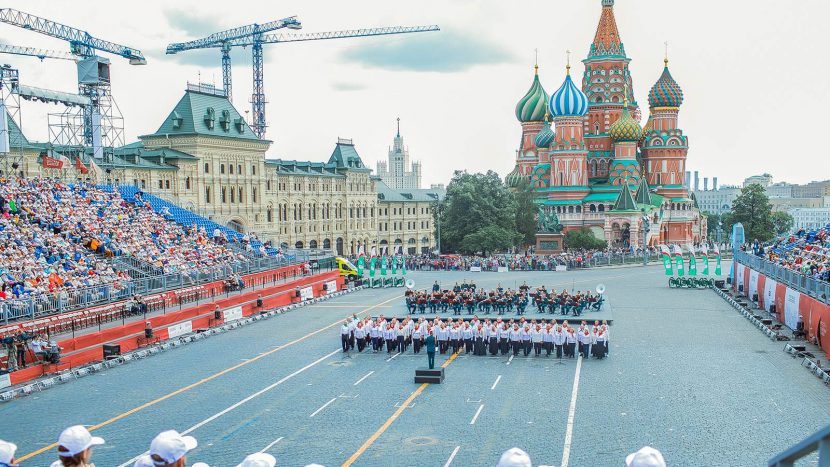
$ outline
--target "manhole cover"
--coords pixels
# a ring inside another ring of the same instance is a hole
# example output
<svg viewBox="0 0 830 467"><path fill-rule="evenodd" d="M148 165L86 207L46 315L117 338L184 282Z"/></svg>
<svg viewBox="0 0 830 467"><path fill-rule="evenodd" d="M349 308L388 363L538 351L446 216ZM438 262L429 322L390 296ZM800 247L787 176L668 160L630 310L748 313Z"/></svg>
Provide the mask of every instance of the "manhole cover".
<svg viewBox="0 0 830 467"><path fill-rule="evenodd" d="M407 443L420 446L424 446L429 445L436 444L437 440L435 438L427 437L414 437L406 440Z"/></svg>

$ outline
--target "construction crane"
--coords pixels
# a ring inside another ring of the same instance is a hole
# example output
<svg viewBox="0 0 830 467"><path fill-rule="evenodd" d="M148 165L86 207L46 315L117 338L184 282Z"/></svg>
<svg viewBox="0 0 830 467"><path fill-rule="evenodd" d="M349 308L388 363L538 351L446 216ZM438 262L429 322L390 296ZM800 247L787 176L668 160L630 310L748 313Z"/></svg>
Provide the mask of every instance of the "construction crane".
<svg viewBox="0 0 830 467"><path fill-rule="evenodd" d="M95 157L101 157L102 125L107 126L113 119L113 103L111 98L109 60L96 55L96 51L104 52L128 59L131 65L146 65L146 59L139 50L95 37L85 31L11 8L0 8L0 22L8 24L66 41L70 44L70 53L78 58L77 63L79 94L88 97L93 105L83 106L83 138L85 146L92 146Z"/></svg>
<svg viewBox="0 0 830 467"><path fill-rule="evenodd" d="M78 61L79 57L70 53L51 50L28 47L17 46L5 44L0 44L0 53L5 54L10 54L24 56L36 57L42 61L47 58L65 60Z"/></svg>
<svg viewBox="0 0 830 467"><path fill-rule="evenodd" d="M307 34L266 34L261 25L254 24L210 35L204 38L182 43L169 44L166 53L171 54L196 49L219 48L222 55L223 86L226 96L231 99L232 87L230 50L234 47L252 47L253 78L253 90L251 99L254 131L259 138L263 138L267 127L265 116L265 103L263 68L263 56L262 45L267 44L348 38L436 31L441 29L436 25L407 27L403 26L311 33ZM289 26L273 27L270 31L287 27L291 29L300 29L300 22ZM293 16L287 19L297 19ZM248 31L247 35L242 31Z"/></svg>

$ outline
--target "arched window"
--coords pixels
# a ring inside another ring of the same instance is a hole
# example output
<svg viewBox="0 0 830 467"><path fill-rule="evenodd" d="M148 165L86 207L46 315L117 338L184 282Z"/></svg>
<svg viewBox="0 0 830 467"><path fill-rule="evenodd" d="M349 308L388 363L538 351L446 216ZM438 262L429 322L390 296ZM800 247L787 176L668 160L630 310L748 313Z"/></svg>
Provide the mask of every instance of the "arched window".
<svg viewBox="0 0 830 467"><path fill-rule="evenodd" d="M239 187L237 191L238 191L238 202L241 203L243 202L243 191L242 187Z"/></svg>
<svg viewBox="0 0 830 467"><path fill-rule="evenodd" d="M251 167L252 175L256 176L256 165L252 165Z"/></svg>
<svg viewBox="0 0 830 467"><path fill-rule="evenodd" d="M220 202L222 203L226 203L226 188L224 187L222 187L220 193Z"/></svg>
<svg viewBox="0 0 830 467"><path fill-rule="evenodd" d="M220 164L220 174L225 174L225 166L224 164Z"/></svg>
<svg viewBox="0 0 830 467"><path fill-rule="evenodd" d="M313 240L309 241L309 248L314 249L316 249L318 246L318 244L316 240Z"/></svg>
<svg viewBox="0 0 830 467"><path fill-rule="evenodd" d="M273 208L269 206L267 209L266 214L266 219L268 223L272 223L273 221Z"/></svg>
<svg viewBox="0 0 830 467"><path fill-rule="evenodd" d="M207 203L211 203L211 191L210 187L205 187L205 202Z"/></svg>
<svg viewBox="0 0 830 467"><path fill-rule="evenodd" d="M596 205L594 204L590 204L589 207L589 212L596 212Z"/></svg>
<svg viewBox="0 0 830 467"><path fill-rule="evenodd" d="M574 206L568 206L568 213L574 213Z"/></svg>
<svg viewBox="0 0 830 467"><path fill-rule="evenodd" d="M322 243L323 245L323 249L327 249L327 250L331 248L331 243L330 239L326 238L327 239L324 239Z"/></svg>
<svg viewBox="0 0 830 467"><path fill-rule="evenodd" d="M239 175L243 175L242 167L241 165L237 165L237 174Z"/></svg>
<svg viewBox="0 0 830 467"><path fill-rule="evenodd" d="M190 188L190 177L186 177L185 182L185 187L188 191Z"/></svg>
<svg viewBox="0 0 830 467"><path fill-rule="evenodd" d="M298 249L303 249L304 244L303 243L302 241L297 241L295 244L295 248Z"/></svg>
<svg viewBox="0 0 830 467"><path fill-rule="evenodd" d="M598 207L598 211L600 212L604 212L605 210L605 206L601 204Z"/></svg>
<svg viewBox="0 0 830 467"><path fill-rule="evenodd" d="M209 173L209 163L204 163L204 173L207 174Z"/></svg>
<svg viewBox="0 0 830 467"><path fill-rule="evenodd" d="M230 190L230 203L235 203L235 191L233 187L231 187Z"/></svg>
<svg viewBox="0 0 830 467"><path fill-rule="evenodd" d="M252 202L255 203L257 202L257 189L258 188L254 187L252 189Z"/></svg>

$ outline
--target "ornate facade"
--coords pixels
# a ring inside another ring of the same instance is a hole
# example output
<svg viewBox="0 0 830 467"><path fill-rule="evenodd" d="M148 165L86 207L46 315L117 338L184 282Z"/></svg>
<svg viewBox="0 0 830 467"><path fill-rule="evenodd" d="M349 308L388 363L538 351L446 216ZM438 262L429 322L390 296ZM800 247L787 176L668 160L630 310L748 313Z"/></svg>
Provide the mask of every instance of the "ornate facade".
<svg viewBox="0 0 830 467"><path fill-rule="evenodd" d="M114 150L112 155L99 162L100 173L81 174L74 164L78 158L90 168L89 156L82 148L57 147L28 141L14 124L23 161L19 169L24 175L58 177L68 180L91 179L100 184L129 184L177 204L188 210L239 231L255 232L260 239L299 248L325 249L340 254L356 254L362 246L368 252L374 246L401 245L404 252L419 253L434 250L435 240L431 211L433 202L443 196L443 190L401 190L388 187L364 165L351 140L339 138L327 162L316 162L265 158L271 142L257 138L243 118L222 93L209 86L190 86L156 132L139 137L139 141ZM48 150L68 156L74 163L67 169L45 168L42 159Z"/></svg>
<svg viewBox="0 0 830 467"><path fill-rule="evenodd" d="M644 128L639 125L641 112L634 95L628 57L618 31L614 13L614 0L602 0L602 11L593 43L585 60L580 87L575 84L568 63L564 83L549 97L539 79L537 65L530 89L516 106L516 116L522 126L522 136L514 170L505 178L509 186L517 188L527 181L537 195L537 202L550 212L557 214L566 231L586 227L613 246L698 242L706 237L706 224L683 178L689 142L678 125L679 109L683 102L683 93L669 71L667 58L662 74L648 93L649 116ZM644 232L647 220L649 231Z"/></svg>
<svg viewBox="0 0 830 467"><path fill-rule="evenodd" d="M417 161L410 162L410 157L408 148L404 146L403 138L400 133L400 118L397 119L397 133L393 141L393 146L388 149L388 161L377 161L377 174L384 183L390 187L396 189L420 189L421 185L421 164Z"/></svg>

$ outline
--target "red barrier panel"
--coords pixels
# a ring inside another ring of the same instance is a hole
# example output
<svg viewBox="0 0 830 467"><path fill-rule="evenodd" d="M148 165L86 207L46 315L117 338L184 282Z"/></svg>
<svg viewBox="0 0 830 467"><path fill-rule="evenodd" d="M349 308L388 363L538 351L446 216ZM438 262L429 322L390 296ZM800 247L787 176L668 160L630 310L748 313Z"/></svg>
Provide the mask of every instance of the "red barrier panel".
<svg viewBox="0 0 830 467"><path fill-rule="evenodd" d="M161 341L169 339L168 329L170 325L191 321L193 330L207 328L212 320L215 306L219 305L222 310L242 304L243 316L248 316L261 311L256 306L257 296L263 295L263 309L273 308L289 304L294 298L293 290L298 287L312 286L315 298L324 295L323 284L329 281L336 280L339 290L345 281L336 270L321 274L302 277L295 281L241 294L158 316L149 318L155 334ZM67 364L70 368L103 359L102 344L107 343L119 344L123 353L138 348L138 337L143 337L145 323L142 319L122 325L60 341L58 344L63 350L62 365ZM46 369L45 365L37 365L9 374L13 385L34 379L43 375Z"/></svg>

